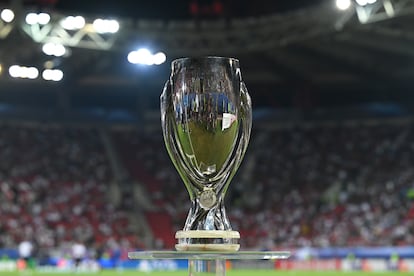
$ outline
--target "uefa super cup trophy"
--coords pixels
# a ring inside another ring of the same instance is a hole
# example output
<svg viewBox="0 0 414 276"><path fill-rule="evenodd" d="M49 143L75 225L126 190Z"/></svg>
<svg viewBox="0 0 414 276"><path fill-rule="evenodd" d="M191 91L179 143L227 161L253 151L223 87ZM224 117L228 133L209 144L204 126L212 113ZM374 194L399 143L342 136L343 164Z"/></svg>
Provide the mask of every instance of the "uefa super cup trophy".
<svg viewBox="0 0 414 276"><path fill-rule="evenodd" d="M165 85L161 98L161 117L164 139L167 150L190 195L191 205L183 230L177 232L175 237L179 240L175 248L180 251L197 251L201 250L220 251L237 251L240 247L238 242L240 237L239 232L233 231L225 211L224 198L228 187L242 160L250 138L252 115L250 97L242 80L238 59L219 57L203 57L201 58L186 58L178 59L172 62L172 70L170 78Z"/></svg>

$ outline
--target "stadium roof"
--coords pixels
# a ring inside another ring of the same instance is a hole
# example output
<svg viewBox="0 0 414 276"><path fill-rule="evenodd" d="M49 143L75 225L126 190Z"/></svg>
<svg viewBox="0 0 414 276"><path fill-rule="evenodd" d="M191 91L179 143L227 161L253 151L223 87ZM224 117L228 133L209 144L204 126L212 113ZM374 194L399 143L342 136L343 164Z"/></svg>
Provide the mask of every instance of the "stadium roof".
<svg viewBox="0 0 414 276"><path fill-rule="evenodd" d="M413 44L414 0L379 0L372 4L360 7L356 1L347 11L337 10L334 0L320 1L235 1L215 0L159 1L72 1L40 0L36 1L0 1L0 11L6 8L14 10L17 14L12 22L0 21L0 114L22 114L29 110L47 117L53 114L74 113L97 113L111 110L122 117L125 111L142 113L158 109L158 98L164 82L169 76L169 63L176 58L186 56L215 55L236 57L241 61L242 72L254 102L255 108L271 108L297 107L303 109L371 102L394 103L410 109L413 98L409 92L413 84L414 56ZM160 51L166 53L166 62L157 66L144 66L128 63L127 56L129 52L144 47L154 52ZM40 74L34 79L17 79L10 76L8 69L13 64L38 68ZM91 29L92 23L97 18L119 21L119 30L111 34L97 33ZM83 16L86 24L77 30L67 30L60 24L67 16ZM47 56L42 51L43 45L49 42L64 45L67 49L63 56ZM50 21L45 24L28 24L24 19L29 12L37 13L44 12L50 14ZM44 81L41 75L44 69L59 69L65 74L60 82Z"/></svg>

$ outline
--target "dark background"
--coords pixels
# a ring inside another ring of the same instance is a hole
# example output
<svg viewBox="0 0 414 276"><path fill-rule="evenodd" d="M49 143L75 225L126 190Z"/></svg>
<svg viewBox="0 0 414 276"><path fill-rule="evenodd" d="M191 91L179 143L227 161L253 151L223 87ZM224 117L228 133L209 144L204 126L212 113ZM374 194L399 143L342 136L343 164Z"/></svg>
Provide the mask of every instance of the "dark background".
<svg viewBox="0 0 414 276"><path fill-rule="evenodd" d="M354 11L337 11L334 1L273 1L267 0L247 1L225 0L137 1L88 1L39 0L35 1L1 1L0 5L20 7L20 11L50 11L53 17L82 14L88 22L98 17L115 18L121 22L120 30L116 35L114 44L108 50L69 46L70 55L59 58L50 58L41 52L42 43L36 43L16 24L10 34L0 40L0 59L3 69L0 79L0 115L4 118L15 118L47 120L63 120L133 122L154 116L158 111L159 96L165 81L169 75L169 64L173 59L185 56L200 56L209 55L237 57L240 61L243 75L253 100L255 116L266 114L270 116L299 116L303 119L316 119L320 117L387 116L403 116L412 113L413 60L414 52L411 47L414 39L411 29L413 18L409 5L393 17L362 24ZM17 64L41 67L48 61L53 61L54 67L65 71L64 80L56 84L39 80L12 79L7 72L8 65ZM126 58L128 52L145 46L154 51L164 51L168 60L160 66L140 66L129 64Z"/></svg>

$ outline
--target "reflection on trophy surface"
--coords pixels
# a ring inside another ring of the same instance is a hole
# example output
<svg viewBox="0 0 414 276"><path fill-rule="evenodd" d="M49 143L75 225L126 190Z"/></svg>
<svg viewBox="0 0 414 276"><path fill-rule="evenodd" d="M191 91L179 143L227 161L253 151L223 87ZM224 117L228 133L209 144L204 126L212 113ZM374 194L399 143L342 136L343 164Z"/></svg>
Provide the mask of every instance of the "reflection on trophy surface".
<svg viewBox="0 0 414 276"><path fill-rule="evenodd" d="M167 150L189 193L192 204L183 229L175 234L178 241L177 250L203 250L236 251L240 248L238 242L240 236L237 230L233 232L224 207L224 196L230 182L241 162L247 147L250 135L251 125L251 101L242 79L238 60L232 58L214 57L184 58L173 61L171 75L164 88L161 98L161 116L164 138Z"/></svg>

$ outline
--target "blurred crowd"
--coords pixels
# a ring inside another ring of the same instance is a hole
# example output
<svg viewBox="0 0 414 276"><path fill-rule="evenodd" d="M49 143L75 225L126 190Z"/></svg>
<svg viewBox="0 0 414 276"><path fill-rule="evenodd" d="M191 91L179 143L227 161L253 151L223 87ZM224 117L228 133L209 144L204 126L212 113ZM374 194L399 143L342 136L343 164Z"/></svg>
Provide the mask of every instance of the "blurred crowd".
<svg viewBox="0 0 414 276"><path fill-rule="evenodd" d="M233 228L241 233L241 244L244 249L272 249L311 246L321 247L334 246L362 246L410 245L414 242L414 125L409 121L399 120L391 122L377 121L363 122L303 124L254 128L250 144L242 165L231 184L226 197L226 208ZM34 125L1 125L0 134L0 248L16 247L19 242L30 238L38 248L66 248L75 241L81 241L89 248L98 250L123 246L130 248L142 247L138 235L128 227L130 210L114 207L107 199L108 185L113 179L109 158L98 131L92 128ZM160 129L146 131L132 129L109 131L114 140L121 160L132 178L143 184L155 209L171 216L172 226L167 231L169 235L182 228L190 205L188 195L166 152Z"/></svg>
<svg viewBox="0 0 414 276"><path fill-rule="evenodd" d="M414 243L414 170L414 125L409 121L400 120L388 121L375 120L343 123L325 123L259 127L253 130L250 145L242 165L230 186L226 200L226 208L233 228L241 232L241 244L243 248L270 249L313 246L317 247L338 246L370 246L409 245ZM188 195L165 150L160 132L139 135L133 131L125 133L123 143L140 150L135 151L136 163L154 177L146 181L154 184L151 195L161 208L171 216L173 223L171 234L183 227L189 207Z"/></svg>
<svg viewBox="0 0 414 276"><path fill-rule="evenodd" d="M128 213L124 210L120 210L114 207L107 199L108 183L113 179L107 156L97 129L36 124L34 125L0 125L0 248L14 248L22 241L30 241L33 245L35 250L45 250L56 249L62 251L69 251L75 241L80 242L96 250L97 254L102 254L102 248L119 247L123 244L133 247L137 246L137 236L128 231Z"/></svg>
<svg viewBox="0 0 414 276"><path fill-rule="evenodd" d="M336 246L369 246L412 245L414 241L414 155L414 124L404 121L382 122L377 120L368 122L354 122L341 125L335 124L292 126L279 129L258 131L256 138L261 142L248 154L254 159L251 178L235 185L241 185L237 190L240 196L235 198L229 211L235 218L235 228L239 228L247 236L245 247L277 248L313 246L317 247Z"/></svg>

